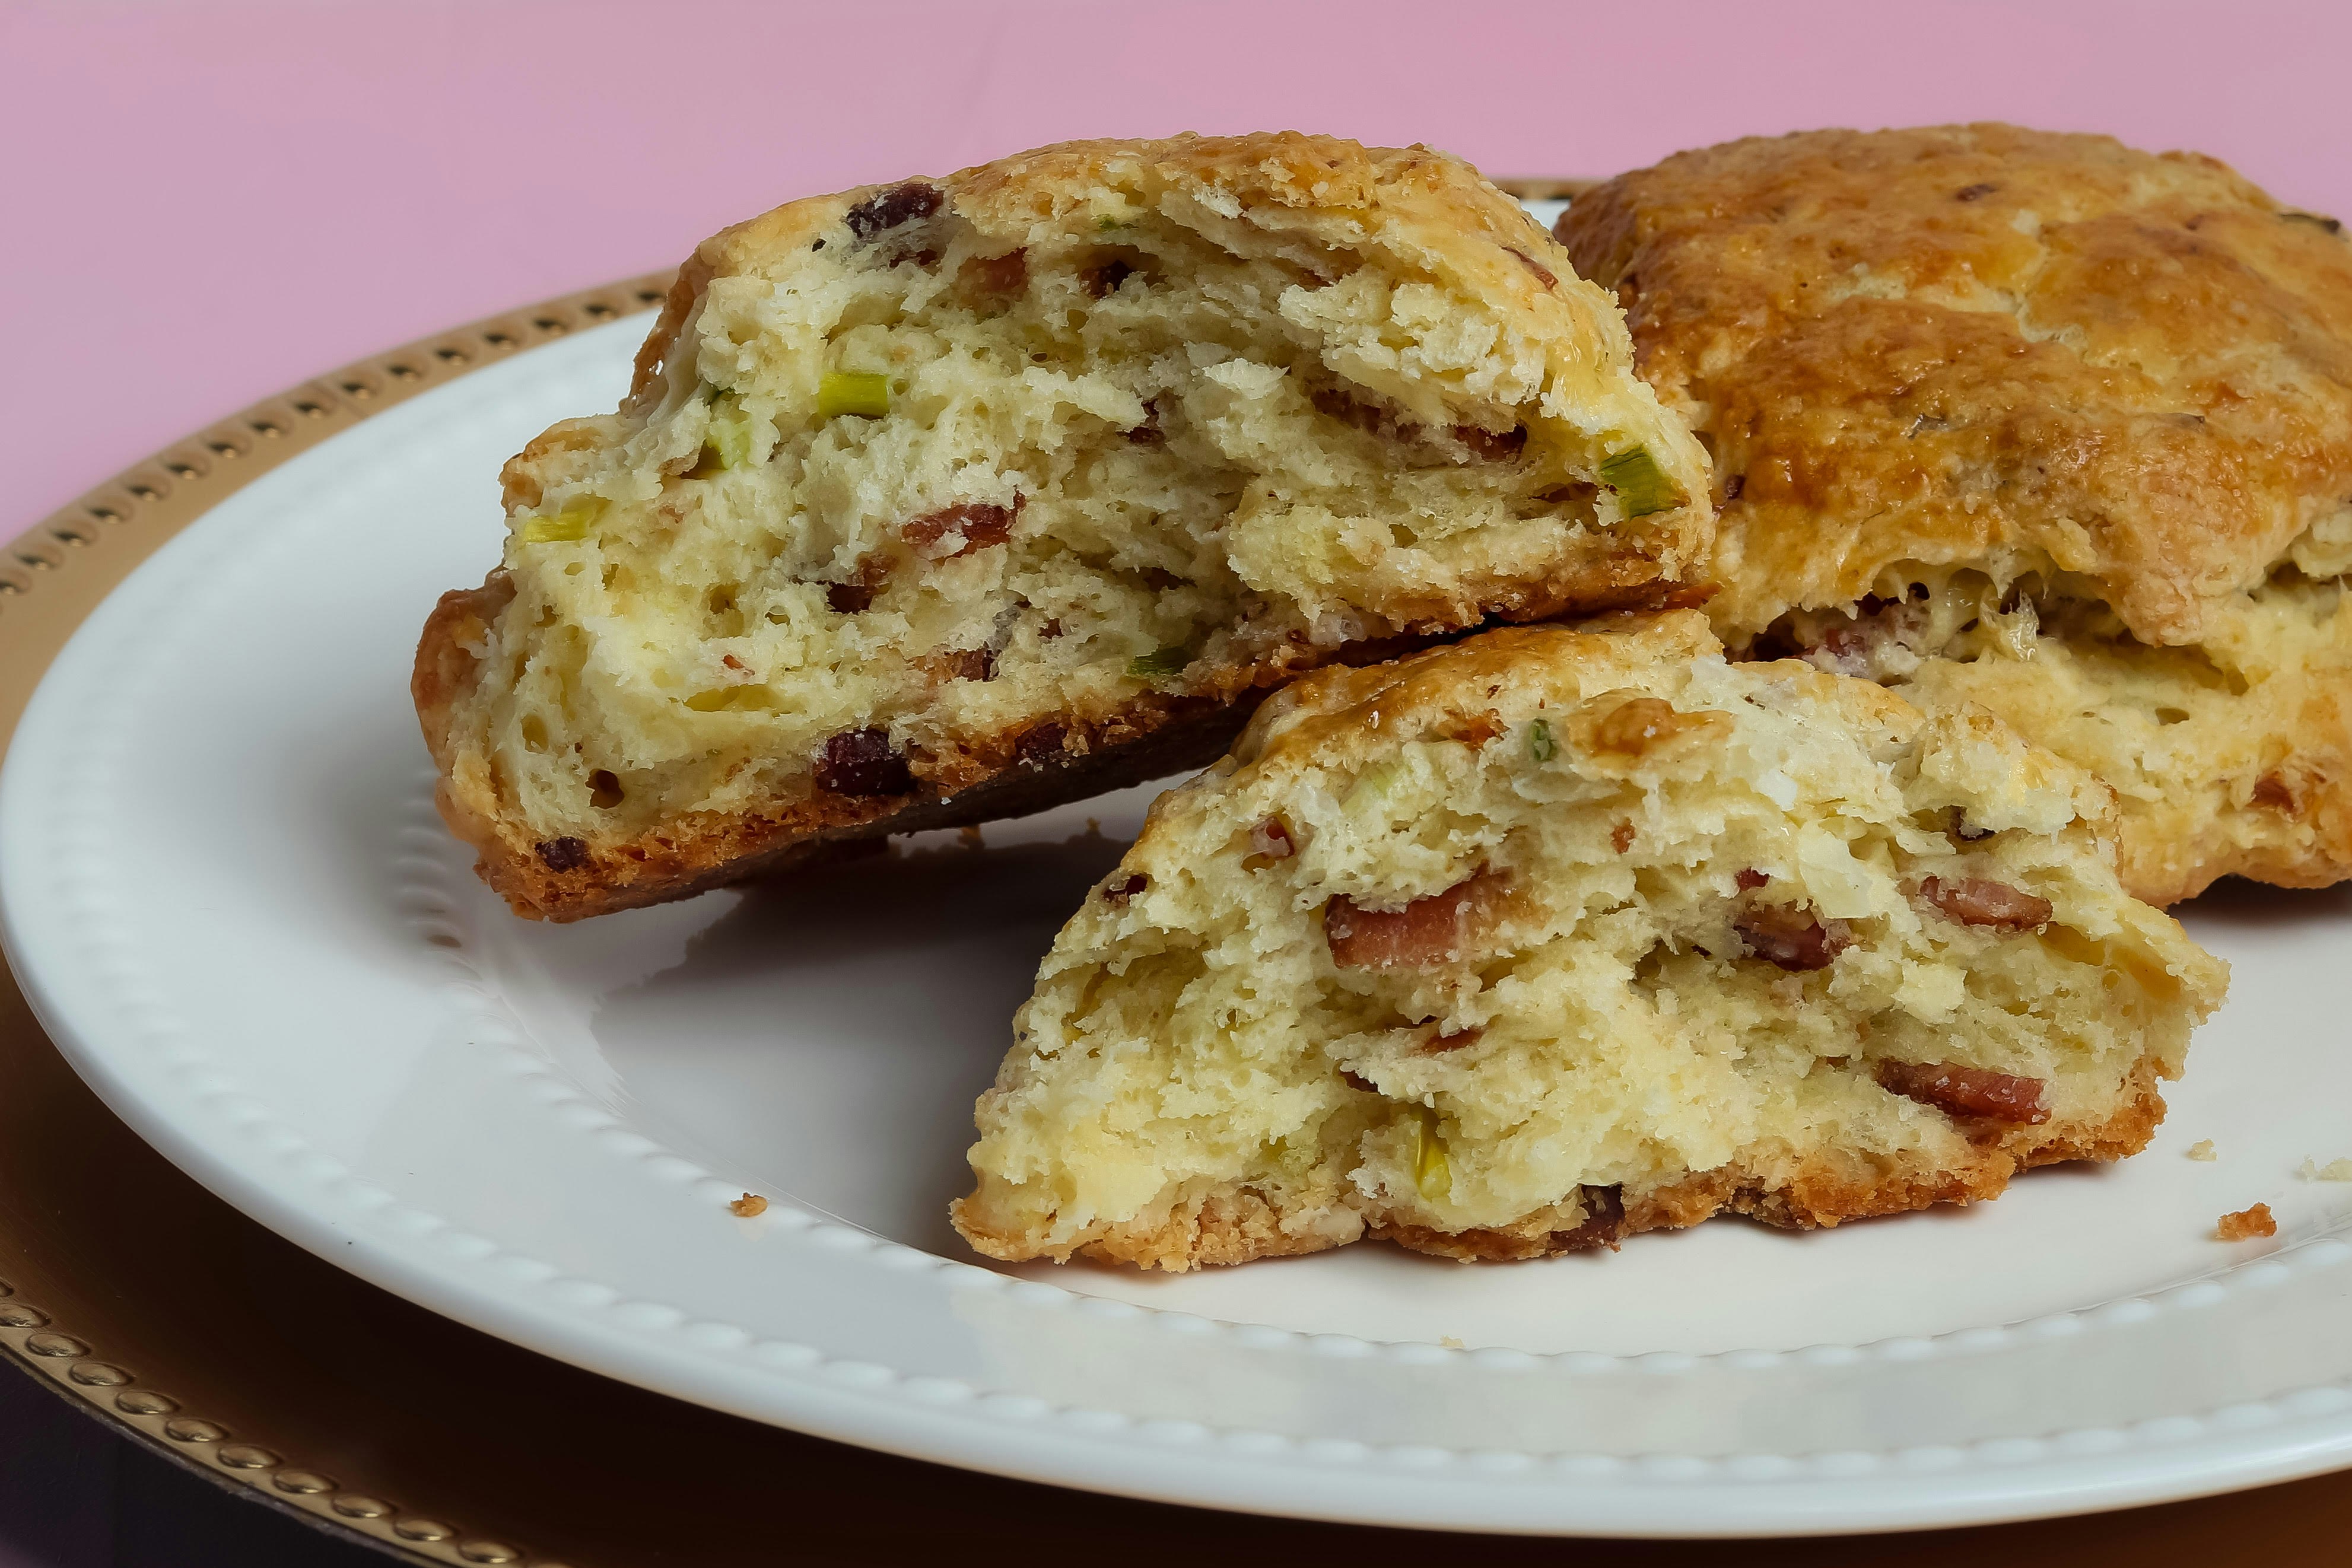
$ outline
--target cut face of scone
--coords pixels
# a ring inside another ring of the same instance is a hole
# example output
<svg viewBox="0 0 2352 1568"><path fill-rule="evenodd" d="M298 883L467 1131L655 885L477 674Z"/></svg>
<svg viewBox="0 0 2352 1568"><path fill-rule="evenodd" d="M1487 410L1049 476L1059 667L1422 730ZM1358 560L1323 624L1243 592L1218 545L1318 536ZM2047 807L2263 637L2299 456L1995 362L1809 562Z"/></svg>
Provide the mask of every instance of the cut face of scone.
<svg viewBox="0 0 2352 1568"><path fill-rule="evenodd" d="M2170 904L2231 872L2285 885L2322 885L2352 874L2352 616L2343 589L2352 560L2352 249L2334 220L2286 208L2210 158L2141 153L2105 138L1978 126L1756 139L1679 155L1579 197L1557 230L1583 274L1618 291L1643 373L1711 447L1722 504L1710 614L1737 654L1804 656L1825 668L1911 686L1915 701L1975 700L2117 790L2122 880L2137 897Z"/></svg>
<svg viewBox="0 0 2352 1568"><path fill-rule="evenodd" d="M977 1190L955 1205L954 1222L978 1249L1002 1259L1096 1257L1174 1270L1324 1249L1370 1235L1462 1260L1522 1258L1614 1244L1628 1232L1694 1224L1724 1208L1799 1227L1994 1196L2021 1166L2136 1152L2163 1114L2156 1081L2178 1074L2192 1025L2219 1001L2227 972L2167 916L2121 892L2110 862L2105 789L1976 708L1922 714L1882 687L1795 663L1727 664L1699 613L1686 612L1599 630L1506 629L1378 668L1321 672L1273 698L1227 760L1159 800L1133 849L1061 934L1016 1024L1016 1043L978 1107Z"/></svg>
<svg viewBox="0 0 2352 1568"><path fill-rule="evenodd" d="M420 647L415 692L450 823L480 848L484 873L520 912L564 919L679 895L791 861L824 842L1012 814L1213 758L1265 689L1306 669L1501 620L1659 601L1706 544L1711 515L1704 453L1633 372L1621 318L1519 207L1452 157L1292 135L1062 145L950 176L793 203L708 241L682 271L620 413L553 427L508 466L505 561L482 590L445 598Z"/></svg>

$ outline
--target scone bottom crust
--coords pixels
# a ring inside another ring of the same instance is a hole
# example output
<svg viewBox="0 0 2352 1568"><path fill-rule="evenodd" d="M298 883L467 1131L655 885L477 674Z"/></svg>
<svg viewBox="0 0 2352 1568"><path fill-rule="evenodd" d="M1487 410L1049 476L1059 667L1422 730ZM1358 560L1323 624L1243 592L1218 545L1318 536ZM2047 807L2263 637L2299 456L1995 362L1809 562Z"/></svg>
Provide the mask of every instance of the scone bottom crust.
<svg viewBox="0 0 2352 1568"><path fill-rule="evenodd" d="M1141 837L1056 941L978 1119L974 1189L952 1216L975 1249L1003 1260L1085 1257L1171 1270L1319 1249L1369 1237L1463 1260L1524 1259L1603 1247L1728 1211L1800 1228L1997 1196L2018 1170L2057 1160L2121 1158L2147 1143L2195 1022L2219 1003L2227 970L2115 881L2107 791L1977 709L1925 715L1878 686L1793 664L1728 664L1700 615L1686 612L1581 629L1505 629L1377 669L1320 671L1270 699L1228 759L1158 802Z"/></svg>
<svg viewBox="0 0 2352 1568"><path fill-rule="evenodd" d="M483 873L520 913L562 920L683 895L885 834L1006 816L1206 762L1228 743L1266 691L1312 667L1381 657L1496 623L1678 601L1712 524L1705 455L1635 376L1619 316L1517 204L1444 154L1289 135L1062 145L961 172L794 203L707 241L684 269L638 359L633 393L618 413L555 425L507 466L507 559L485 588L446 599L420 644L415 688L447 820L481 852Z"/></svg>

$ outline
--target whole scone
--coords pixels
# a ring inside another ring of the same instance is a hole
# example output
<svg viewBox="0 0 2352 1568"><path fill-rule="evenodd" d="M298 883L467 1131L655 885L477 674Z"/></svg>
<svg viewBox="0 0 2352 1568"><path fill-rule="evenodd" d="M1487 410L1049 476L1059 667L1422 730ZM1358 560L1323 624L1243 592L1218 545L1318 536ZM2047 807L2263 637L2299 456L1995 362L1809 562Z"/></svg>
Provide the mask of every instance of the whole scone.
<svg viewBox="0 0 2352 1568"><path fill-rule="evenodd" d="M707 241L683 269L618 413L557 424L507 466L505 559L481 590L447 595L425 631L414 687L448 822L479 849L483 874L521 914L567 919L678 896L805 857L824 844L1013 814L1211 759L1267 688L1318 664L1369 657L1483 623L1659 600L1706 545L1711 517L1704 454L1633 372L1621 318L1518 205L1450 156L1282 134L1058 145L952 175L795 202Z"/></svg>
<svg viewBox="0 0 2352 1568"><path fill-rule="evenodd" d="M1580 271L1615 288L1628 314L1641 371L1710 446L1722 505L1711 613L1736 653L1798 656L1909 687L1916 701L1975 700L2116 789L2125 886L2158 904L2188 897L2231 872L2284 885L2324 885L2352 873L2352 624L2342 580L2352 560L2352 252L2335 221L2286 208L2209 157L2138 152L2110 139L1979 125L1864 133L1833 131L1727 143L1619 177L1577 201L1557 228Z"/></svg>
<svg viewBox="0 0 2352 1568"><path fill-rule="evenodd" d="M998 1259L1096 1257L1172 1270L1320 1249L1369 1235L1462 1260L1524 1258L1604 1245L1729 1210L1798 1228L1993 1196L2023 1166L2137 1151L2163 1114L2156 1081L2178 1075L2192 1025L2220 1001L2226 968L2116 881L2106 789L1973 706L1923 714L1883 687L1796 663L1728 664L1696 612L1593 630L1506 629L1384 666L1316 674L1263 706L1231 758L1158 801L1138 842L1060 935L1016 1023L1016 1042L977 1109L976 1188L952 1213L971 1245Z"/></svg>

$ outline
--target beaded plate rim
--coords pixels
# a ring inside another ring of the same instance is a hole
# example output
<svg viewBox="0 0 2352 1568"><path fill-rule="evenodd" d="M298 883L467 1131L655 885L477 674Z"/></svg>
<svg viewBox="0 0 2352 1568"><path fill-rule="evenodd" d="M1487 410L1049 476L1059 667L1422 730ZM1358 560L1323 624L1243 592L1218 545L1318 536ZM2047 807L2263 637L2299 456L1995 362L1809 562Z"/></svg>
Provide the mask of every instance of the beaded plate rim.
<svg viewBox="0 0 2352 1568"><path fill-rule="evenodd" d="M373 353L265 397L131 464L0 545L0 649L45 668L92 607L155 549L237 491L308 449L422 392L572 332L657 308L677 273L665 268L539 300ZM520 1547L468 1533L429 1512L412 1512L370 1490L339 1486L332 1478L199 1416L183 1416L177 1400L150 1387L0 1279L0 1359L102 1425L190 1471L336 1536L399 1558L428 1563L564 1565ZM37 592L50 598L66 580L92 595L81 616L34 638L18 631L23 616L6 617L6 605ZM1589 179L1529 177L1495 182L1523 200L1569 200L1598 183ZM21 709L0 712L0 749L13 733ZM45 1034L26 1049L57 1049Z"/></svg>
<svg viewBox="0 0 2352 1568"><path fill-rule="evenodd" d="M480 337L473 353L447 340L463 334L446 334L420 345L450 372L437 377L419 366L420 354L398 350L286 395L293 413L316 426L317 434L300 444L287 443L264 455L270 460L247 465L233 483L206 497L199 485L213 470L229 468L233 460L255 455L254 435L273 443L282 442L289 428L281 423L274 434L265 427L273 422L264 403L238 417L247 426L246 444L239 447L232 421L161 455L159 468L134 469L114 486L97 491L79 504L50 518L46 540L38 528L13 548L17 592L30 591L34 580L25 574L63 570L70 546L89 547L100 541L106 528L130 521L140 506L161 507L176 483L195 493L181 499L189 513L177 524L182 527L265 469L376 411L472 370L485 349L508 354L564 334L578 323L558 313L559 307L581 300L577 315L597 324L627 313L614 306L609 290L593 290L526 313L533 336L516 332L512 319L496 318L469 329ZM48 1374L48 1379L107 1416L107 1391L115 1390L112 1415L135 1418L118 1422L167 1446L164 1451L210 1459L217 1478L260 1490L265 1481L294 1501L335 1528L354 1531L369 1542L430 1561L487 1563L527 1561L520 1551L504 1543L474 1537L427 1515L403 1512L375 1497L310 1483L326 1479L287 1464L272 1450L237 1440L216 1424L181 1413L170 1403L125 1386L133 1381L121 1369L98 1360L92 1347L49 1325L44 1313L0 1301L0 1342L21 1364ZM2054 1315L2047 1326L2053 1331L2088 1318L2149 1312L2158 1304L2201 1305L2221 1292L2210 1281L2200 1281L2174 1291L2152 1292L2157 1297ZM2330 1386L2322 1406L2311 1405L2303 1396L2322 1394L2319 1388L2284 1394L2260 1412L2262 1419L2230 1420L2230 1410L2206 1413L2223 1426L2268 1425L2282 1419L2336 1415L2345 1403L2343 1389ZM1411 1452L1368 1449L1360 1455L1321 1457L1352 1464L1386 1459L1385 1468L1425 1469L1433 1461L1464 1460L1479 1469L1486 1458L1526 1458L1533 1456L1464 1452L1445 1453L1418 1448ZM1722 1357L1655 1356L1633 1358L1644 1372L1680 1372L1701 1364L1769 1354L1772 1359L1806 1355L1807 1352L1770 1353L1732 1352ZM1612 1461L1611 1473L1629 1480L1674 1483L1696 1479L1679 1470L1653 1472L1639 1462ZM1153 1437L1179 1448L1197 1445L1201 1438L1251 1439L1273 1435L1244 1432L1216 1432L1204 1428L1195 1432L1169 1431ZM1282 1337L1302 1350L1354 1354L1360 1345L1344 1335L1306 1338L1286 1333ZM2033 1333L2045 1325L2036 1322L1988 1330L1963 1330L1934 1340L1963 1343L1970 1336L1989 1334L2002 1338ZM1826 1351L1908 1357L1912 1342L1888 1342L1883 1345L1818 1347ZM2344 1249L2338 1244L2322 1244L2293 1261L2306 1266L2341 1262ZM619 287L643 306L660 298L656 275ZM2250 1269L2244 1281L2257 1285L2286 1273L2288 1259ZM896 1243L883 1243L878 1249L902 1267L916 1262L937 1267L949 1261L919 1253L899 1260ZM1727 1463L1739 1479L1780 1479L1738 1474L1743 1455L1723 1461L1702 1461L1686 1457L1683 1462L1704 1470ZM1400 1354L1414 1355L1429 1347L1361 1346L1363 1350L1391 1359ZM1206 1320L1177 1321L1185 1315L1152 1313L1171 1329L1192 1332ZM2047 1440L2062 1456L2070 1448L2069 1438L2098 1434L2053 1433ZM884 1371L859 1364L836 1364L842 1375ZM2150 1432L2137 1435L2158 1445L2180 1434ZM1997 1463L2027 1456L1987 1453L1978 1457ZM340 394L351 418L333 422ZM219 461L208 470L194 444ZM1578 1355L1570 1359L1617 1362L1628 1358ZM1089 1310L1119 1312L1116 1303L1092 1303ZM5 562L0 564L0 591L9 591ZM374 407L357 412L356 405L380 398ZM2248 1406L2238 1414L2253 1418L2258 1407ZM1005 1408L991 1412L1000 1416L1020 1414ZM1888 1454L1885 1458L1903 1463L1904 1454ZM2001 1439L1994 1446L2013 1445L2014 1439ZM1054 1415L1085 1414L1063 1409ZM850 1380L861 1385L867 1380L861 1376ZM138 1426L142 1417L152 1431ZM1829 1459L1861 1456L1824 1456Z"/></svg>
<svg viewBox="0 0 2352 1568"><path fill-rule="evenodd" d="M465 375L571 333L655 308L666 296L676 271L669 268L569 293L430 335L357 361L260 400L126 467L0 547L0 650L46 667L89 612L35 642L5 612L12 601L71 586L102 598L158 547L265 474L377 413ZM158 1391L0 1279L0 1357L110 1428L207 1479L341 1538L415 1562L460 1565L509 1564L564 1568L520 1546L472 1532L435 1511L407 1509L363 1485L344 1486L262 1441L248 1441ZM19 714L0 713L0 743L13 733ZM56 1050L46 1035L22 1048Z"/></svg>

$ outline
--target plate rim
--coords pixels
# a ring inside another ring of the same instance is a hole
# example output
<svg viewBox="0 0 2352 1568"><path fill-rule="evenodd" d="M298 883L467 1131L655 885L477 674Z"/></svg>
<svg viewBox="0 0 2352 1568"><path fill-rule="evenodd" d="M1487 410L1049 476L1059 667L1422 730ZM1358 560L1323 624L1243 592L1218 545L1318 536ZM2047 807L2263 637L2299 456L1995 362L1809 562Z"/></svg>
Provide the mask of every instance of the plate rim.
<svg viewBox="0 0 2352 1568"><path fill-rule="evenodd" d="M2225 1467L2208 1466L2210 1484L2181 1484L2152 1475L2074 1488L2044 1487L2042 1503L2021 1509L1996 1499L1955 1499L1951 1509L1924 1514L1915 1508L1877 1516L1851 1516L1831 1522L1815 1514L1770 1522L1749 1518L1725 1521L1715 1528L1636 1529L1624 1521L1571 1532L1624 1537L1698 1538L1777 1533L1827 1534L2021 1519L2128 1506L2136 1503L2210 1494L2343 1467L2352 1461L2352 1429L2326 1440L2305 1443L2294 1452L2244 1459ZM79 1072L123 1119L182 1168L238 1208L312 1251L348 1268L352 1260L335 1257L320 1237L308 1232L310 1218L303 1210L281 1203L230 1166L216 1161L181 1129L159 1121L129 1088L102 1070L93 1071L97 1058L64 1018L35 973L17 970L27 1001ZM791 1424L823 1436L1024 1479L1077 1485L1145 1498L1360 1522L1372 1519L1390 1523L1453 1529L1475 1528L1454 1520L1433 1520L1426 1511L1394 1511L1388 1507L1308 1508L1293 1497L1252 1501L1222 1486L1210 1492L1170 1490L1166 1470L1128 1480L1103 1471L1089 1475L1057 1469L1054 1474L992 1459L987 1453L933 1451L921 1442L879 1440L872 1431L796 1421ZM420 1290L363 1268L351 1270L420 1304L533 1349L547 1351L547 1345L517 1338L496 1322L496 1314L451 1309L436 1291ZM612 1365L565 1355L576 1364L725 1410L733 1406L691 1394L682 1394L668 1383L612 1370ZM1560 1525L1504 1520L1490 1528L1515 1532L1568 1533ZM1374 1478L1389 1503L1396 1500L1396 1476ZM8 947L12 967L25 946L15 932L13 913ZM236 1474L235 1468L222 1461L221 1468L240 1483L257 1487L260 1477ZM987 1272L958 1260L932 1259L945 1267ZM379 406L387 407L425 388L418 384ZM179 525L183 528L221 498L216 496ZM389 1544L414 1552L414 1542L370 1540L372 1544ZM496 318L481 325L486 338L505 321ZM373 369L397 357L402 350L366 363ZM247 483L265 469L257 466L245 472ZM346 1520L328 1519L336 1528L351 1529ZM373 409L334 427L343 430Z"/></svg>
<svg viewBox="0 0 2352 1568"><path fill-rule="evenodd" d="M601 283L519 305L400 343L305 379L244 406L132 462L16 533L0 550L0 649L10 658L12 680L0 684L0 752L12 747L23 709L57 655L99 604L146 558L228 498L295 457L417 395L585 328L654 311L676 279L674 267ZM184 1410L166 1383L159 1387L85 1324L44 1307L42 1295L0 1279L0 1359L115 1434L234 1494L392 1559L474 1568L460 1549L501 1545L535 1563L541 1554L511 1541L488 1541L458 1523L439 1542L402 1535L394 1527L418 1516L462 1521L467 1511L436 1508L429 1499L400 1500L400 1487L377 1487L345 1463L342 1485L315 1491L275 1481L319 1473L269 1431L219 1439L174 1436L167 1429ZM162 1409L123 1409L116 1402L133 1391L161 1400ZM337 1500L373 1500L383 1511L362 1515L338 1511ZM251 1449L272 1455L271 1465L250 1465ZM59 1050L52 1036L28 1048ZM61 1342L79 1347L71 1355L54 1353Z"/></svg>

